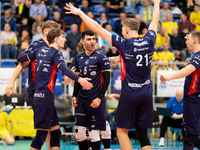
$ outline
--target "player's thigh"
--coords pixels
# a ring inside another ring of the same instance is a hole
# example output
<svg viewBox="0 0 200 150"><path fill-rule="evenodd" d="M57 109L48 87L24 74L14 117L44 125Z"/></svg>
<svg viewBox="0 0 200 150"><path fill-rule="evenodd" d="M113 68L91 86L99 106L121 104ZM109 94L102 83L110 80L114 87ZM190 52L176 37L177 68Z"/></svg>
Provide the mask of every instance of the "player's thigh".
<svg viewBox="0 0 200 150"><path fill-rule="evenodd" d="M87 127L87 114L85 105L82 103L80 101L78 105L75 109L75 125L78 126L82 126Z"/></svg>
<svg viewBox="0 0 200 150"><path fill-rule="evenodd" d="M6 138L4 137L10 136L8 130L0 130L0 135L3 140Z"/></svg>

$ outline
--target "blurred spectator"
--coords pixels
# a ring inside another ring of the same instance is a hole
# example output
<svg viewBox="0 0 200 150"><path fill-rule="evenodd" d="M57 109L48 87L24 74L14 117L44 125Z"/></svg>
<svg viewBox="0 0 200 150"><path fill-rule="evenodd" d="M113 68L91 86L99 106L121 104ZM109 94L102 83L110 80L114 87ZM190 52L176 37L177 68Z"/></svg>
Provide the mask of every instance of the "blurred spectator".
<svg viewBox="0 0 200 150"><path fill-rule="evenodd" d="M107 19L106 17L106 14L105 13L101 13L100 15L100 19L99 24L102 26L109 21Z"/></svg>
<svg viewBox="0 0 200 150"><path fill-rule="evenodd" d="M119 56L119 52L116 47L112 46L108 49L110 50L106 53L107 57L118 56Z"/></svg>
<svg viewBox="0 0 200 150"><path fill-rule="evenodd" d="M1 138L5 141L5 143L9 145L13 145L15 142L15 140L13 136L13 122L10 118L8 114L5 112L3 112L3 103L0 103L0 134ZM9 131L7 127L9 126L7 126L8 124L9 121L10 123L11 134L9 134Z"/></svg>
<svg viewBox="0 0 200 150"><path fill-rule="evenodd" d="M152 59L153 62L157 62L158 60L158 53L155 51L154 51Z"/></svg>
<svg viewBox="0 0 200 150"><path fill-rule="evenodd" d="M158 52L158 59L164 61L164 62L168 62L170 60L168 59L173 59L174 61L174 54L173 53L169 51L169 45L170 47L169 43L165 42L167 43L164 43L163 47L163 51L162 52Z"/></svg>
<svg viewBox="0 0 200 150"><path fill-rule="evenodd" d="M166 28L167 29L167 33L172 35L172 30L173 28L177 28L178 30L178 26L177 22L172 21L172 14L168 13L166 17L167 17L167 21L163 22L162 21L162 26Z"/></svg>
<svg viewBox="0 0 200 150"><path fill-rule="evenodd" d="M26 0L19 0L20 2L18 8L17 6L15 10L16 18L16 23L21 23L21 19L24 17L29 18L29 7L26 6L25 1Z"/></svg>
<svg viewBox="0 0 200 150"><path fill-rule="evenodd" d="M119 13L123 12L124 3L123 0L106 0L106 15L108 19L109 17L109 13Z"/></svg>
<svg viewBox="0 0 200 150"><path fill-rule="evenodd" d="M53 14L54 18L50 19L58 23L59 25L60 23L60 27L64 32L65 30L65 21L61 18L60 17L60 13L57 11L56 10Z"/></svg>
<svg viewBox="0 0 200 150"><path fill-rule="evenodd" d="M199 31L200 31L200 10L198 5L194 5L194 11L190 13L190 17L189 18L194 27L196 27L196 30Z"/></svg>
<svg viewBox="0 0 200 150"><path fill-rule="evenodd" d="M17 43L18 50L18 54L16 55L18 55L23 51L26 49L27 49L28 46L31 42L31 40L29 36L29 32L27 30L23 30L22 32L22 36L18 37L18 45Z"/></svg>
<svg viewBox="0 0 200 150"><path fill-rule="evenodd" d="M168 100L167 105L166 107L171 109L172 113L173 113L171 117L165 116L163 117L161 125L160 138L159 146L164 146L164 140L165 134L167 130L167 128L168 126L177 128L181 128L182 126L183 110L183 90L181 89L177 89L176 92L176 96L174 97L172 97Z"/></svg>
<svg viewBox="0 0 200 150"><path fill-rule="evenodd" d="M121 21L125 19L126 17L127 19L127 16L125 12L121 12L119 15L120 20L117 20L114 25L113 27L113 31L115 31L118 35L122 36L122 26Z"/></svg>
<svg viewBox="0 0 200 150"><path fill-rule="evenodd" d="M37 25L36 28L36 34L34 34L32 38L32 42L37 41L35 40L41 39L43 35L42 30L42 26L41 25Z"/></svg>
<svg viewBox="0 0 200 150"><path fill-rule="evenodd" d="M78 25L76 24L72 24L70 28L71 32L72 33L67 34L66 38L65 47L70 54L70 58L75 57L77 53L78 49L77 48L78 44L81 39L81 35L82 34L78 33Z"/></svg>
<svg viewBox="0 0 200 150"><path fill-rule="evenodd" d="M193 31L192 23L191 22L187 20L187 16L185 14L181 14L180 16L180 20L181 20L178 24L179 27L178 32L180 34L184 34L184 36L190 32Z"/></svg>
<svg viewBox="0 0 200 150"><path fill-rule="evenodd" d="M87 29L89 29L89 28L84 21L82 21L80 27L80 33L81 33ZM90 10L87 14L87 16L88 16L93 19L94 19L94 15Z"/></svg>
<svg viewBox="0 0 200 150"><path fill-rule="evenodd" d="M35 21L37 20L37 15L40 14L41 15L43 20L47 17L47 10L46 5L41 3L41 0L33 0L36 2L32 5L31 6L29 12L29 16L31 20L31 24Z"/></svg>
<svg viewBox="0 0 200 150"><path fill-rule="evenodd" d="M143 37L148 31L147 27L146 29L145 27L142 31L142 32L143 33L138 36Z"/></svg>
<svg viewBox="0 0 200 150"><path fill-rule="evenodd" d="M22 3L22 0L14 0L14 6L17 7ZM32 0L24 0L24 4L28 6L30 3L31 2L32 4Z"/></svg>
<svg viewBox="0 0 200 150"><path fill-rule="evenodd" d="M66 3L70 3L76 7L77 7L77 0L57 0L59 3L59 8L61 8L61 18L64 18L66 10L64 8L66 5Z"/></svg>
<svg viewBox="0 0 200 150"><path fill-rule="evenodd" d="M150 22L152 19L153 10L153 6L151 6L149 0L143 0L142 3L143 1L143 6L141 6L140 11L139 13L141 17L143 22L148 26Z"/></svg>
<svg viewBox="0 0 200 150"><path fill-rule="evenodd" d="M32 33L33 35L37 33L36 30L37 25L38 26L42 26L44 22L44 21L41 15L39 14L38 13L36 21L33 23L32 28Z"/></svg>
<svg viewBox="0 0 200 150"><path fill-rule="evenodd" d="M112 94L107 94L106 99L106 100L110 100L115 101L119 100L120 96L120 94L114 93L110 93Z"/></svg>
<svg viewBox="0 0 200 150"><path fill-rule="evenodd" d="M139 6L141 6L141 2L140 4L141 0L130 0L131 4L131 5L134 9L134 10Z"/></svg>
<svg viewBox="0 0 200 150"><path fill-rule="evenodd" d="M112 46L103 39L104 38L98 37L98 40L102 40L102 49L101 50L106 54ZM116 36L117 33L113 31L112 32L112 27L109 23L105 23L103 26L103 28L104 28L110 32L111 34L115 34Z"/></svg>
<svg viewBox="0 0 200 150"><path fill-rule="evenodd" d="M174 63L173 65L174 61L174 60L170 58L168 61L169 62L166 68L168 69L166 70L179 70L179 69Z"/></svg>
<svg viewBox="0 0 200 150"><path fill-rule="evenodd" d="M169 43L169 39L170 39L167 33L167 29L165 27L161 27L160 33L158 33L156 38L156 42L154 46L154 49L158 51L162 51L163 49L164 42L165 43Z"/></svg>
<svg viewBox="0 0 200 150"><path fill-rule="evenodd" d="M1 55L2 59L16 59L17 50L15 45L17 44L17 38L15 33L11 31L11 29L10 24L6 23L4 26L4 31L1 32Z"/></svg>
<svg viewBox="0 0 200 150"><path fill-rule="evenodd" d="M146 29L146 25L141 19L141 18L140 14L135 14L135 18L140 24L140 26L138 32L139 35L142 34L142 31L145 27Z"/></svg>
<svg viewBox="0 0 200 150"><path fill-rule="evenodd" d="M54 14L52 13L56 11L60 13L58 14L61 14L61 9L59 8L60 2L59 4L59 0L48 0L46 1L46 5L48 12L48 16L52 16Z"/></svg>
<svg viewBox="0 0 200 150"><path fill-rule="evenodd" d="M187 1L188 0L180 0L182 1L178 0L173 0L171 1L175 2L176 6L177 7L181 9L182 9L183 13L186 13ZM181 3L180 4L180 2L181 2Z"/></svg>
<svg viewBox="0 0 200 150"><path fill-rule="evenodd" d="M170 36L170 41L172 48L175 53L175 59L180 61L184 61L186 57L186 53L184 49L184 44L182 38L178 33L178 29L177 28L173 28L172 31L172 35L168 35Z"/></svg>
<svg viewBox="0 0 200 150"><path fill-rule="evenodd" d="M4 29L4 25L7 23L10 25L11 29L11 31L15 32L16 31L17 31L16 23L14 19L12 18L11 13L11 9L8 9L4 11L4 15L1 19L1 28L2 32Z"/></svg>
<svg viewBox="0 0 200 150"><path fill-rule="evenodd" d="M172 12L170 8L169 9L169 4L166 2L163 3L163 7L164 8L160 9L160 21L162 22L167 21L167 16L166 18L167 14L171 14L172 16ZM172 17L172 19L173 19L173 18Z"/></svg>
<svg viewBox="0 0 200 150"><path fill-rule="evenodd" d="M81 10L86 14L90 11L93 11L89 8L89 4L87 0L82 0L81 4L82 6Z"/></svg>
<svg viewBox="0 0 200 150"><path fill-rule="evenodd" d="M31 36L31 29L28 23L28 18L26 18L22 17L21 22L21 24L18 29L20 29L18 31L19 35L17 36L22 36L22 32L23 30L27 30L28 31L30 36Z"/></svg>

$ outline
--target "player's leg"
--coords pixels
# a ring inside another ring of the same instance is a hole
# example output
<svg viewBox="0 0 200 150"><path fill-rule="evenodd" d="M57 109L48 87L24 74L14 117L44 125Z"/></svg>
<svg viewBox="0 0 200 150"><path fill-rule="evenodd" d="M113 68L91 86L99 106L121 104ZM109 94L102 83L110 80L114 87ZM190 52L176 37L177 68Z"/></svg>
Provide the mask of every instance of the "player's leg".
<svg viewBox="0 0 200 150"><path fill-rule="evenodd" d="M61 133L59 125L58 125L51 127L50 132L50 138L51 136L50 140L50 144L51 150L60 150L60 145Z"/></svg>
<svg viewBox="0 0 200 150"><path fill-rule="evenodd" d="M31 144L30 150L40 150L42 146L44 143L44 142L46 139L48 132L49 131L45 130L39 129L41 130L37 130L36 135L33 140Z"/></svg>
<svg viewBox="0 0 200 150"><path fill-rule="evenodd" d="M80 150L88 150L88 145L89 147L87 138L86 133L86 127L82 126L75 126L75 136L78 143L79 147Z"/></svg>
<svg viewBox="0 0 200 150"><path fill-rule="evenodd" d="M183 150L193 150L194 149L194 145L190 143L187 138L187 136L189 134L185 133L185 131L183 130L182 135L183 135L183 145L185 145L183 146ZM183 128L184 129L184 128Z"/></svg>
<svg viewBox="0 0 200 150"><path fill-rule="evenodd" d="M106 123L106 131L102 131L102 136L101 137L104 147L105 150L110 150L111 135L111 131L110 126L107 120Z"/></svg>
<svg viewBox="0 0 200 150"><path fill-rule="evenodd" d="M200 149L200 135L188 134L187 135L187 139L186 139L189 143L195 147L198 147L196 148ZM184 144L184 146L185 146L185 145Z"/></svg>
<svg viewBox="0 0 200 150"><path fill-rule="evenodd" d="M132 150L133 149L132 146L131 142L128 136L129 129L121 128L117 127L117 135L121 149L124 150Z"/></svg>
<svg viewBox="0 0 200 150"><path fill-rule="evenodd" d="M99 133L99 130L91 130L90 132L89 130L89 135L91 143L92 149L99 150L100 150L101 145L101 141Z"/></svg>
<svg viewBox="0 0 200 150"><path fill-rule="evenodd" d="M88 150L89 147L87 138L86 134L87 118L85 104L82 104L85 102L81 102L79 99L79 102L78 107L75 108L75 112L76 116L75 114L76 119L75 130L75 136L78 143L79 147L80 150Z"/></svg>
<svg viewBox="0 0 200 150"><path fill-rule="evenodd" d="M150 150L151 149L151 145L147 135L147 128L140 128L136 127L136 133L137 137L140 142L141 150Z"/></svg>
<svg viewBox="0 0 200 150"><path fill-rule="evenodd" d="M50 137L50 133L49 131L46 139L46 141L48 149L49 150L51 150L50 143L51 135Z"/></svg>

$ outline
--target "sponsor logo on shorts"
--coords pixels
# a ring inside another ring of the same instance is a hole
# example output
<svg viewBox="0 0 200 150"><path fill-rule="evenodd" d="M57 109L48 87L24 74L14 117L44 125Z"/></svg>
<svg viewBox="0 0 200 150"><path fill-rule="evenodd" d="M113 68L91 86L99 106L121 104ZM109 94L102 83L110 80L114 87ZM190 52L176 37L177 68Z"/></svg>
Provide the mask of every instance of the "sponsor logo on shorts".
<svg viewBox="0 0 200 150"><path fill-rule="evenodd" d="M35 92L34 97L37 97L44 98L45 94L43 93L36 93Z"/></svg>
<svg viewBox="0 0 200 150"><path fill-rule="evenodd" d="M44 67L43 72L48 72L48 70L49 69L45 68Z"/></svg>

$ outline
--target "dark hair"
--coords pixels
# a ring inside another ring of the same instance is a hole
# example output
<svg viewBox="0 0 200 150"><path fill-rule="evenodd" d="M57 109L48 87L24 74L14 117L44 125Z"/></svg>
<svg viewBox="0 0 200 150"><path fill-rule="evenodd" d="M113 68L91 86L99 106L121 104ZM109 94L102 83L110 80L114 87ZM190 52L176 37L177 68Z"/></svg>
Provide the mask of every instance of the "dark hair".
<svg viewBox="0 0 200 150"><path fill-rule="evenodd" d="M86 30L82 32L82 37L83 41L86 35L93 36L96 34L92 31L93 30L87 29Z"/></svg>
<svg viewBox="0 0 200 150"><path fill-rule="evenodd" d="M103 24L102 27L104 28L108 25L109 25L111 24L107 22Z"/></svg>
<svg viewBox="0 0 200 150"><path fill-rule="evenodd" d="M190 33L192 38L195 38L197 41L199 45L200 43L200 31L191 31Z"/></svg>
<svg viewBox="0 0 200 150"><path fill-rule="evenodd" d="M65 32L62 30L58 28L54 29L52 29L48 32L47 39L49 43L50 44L54 43L55 38L59 37L61 35L65 35Z"/></svg>

